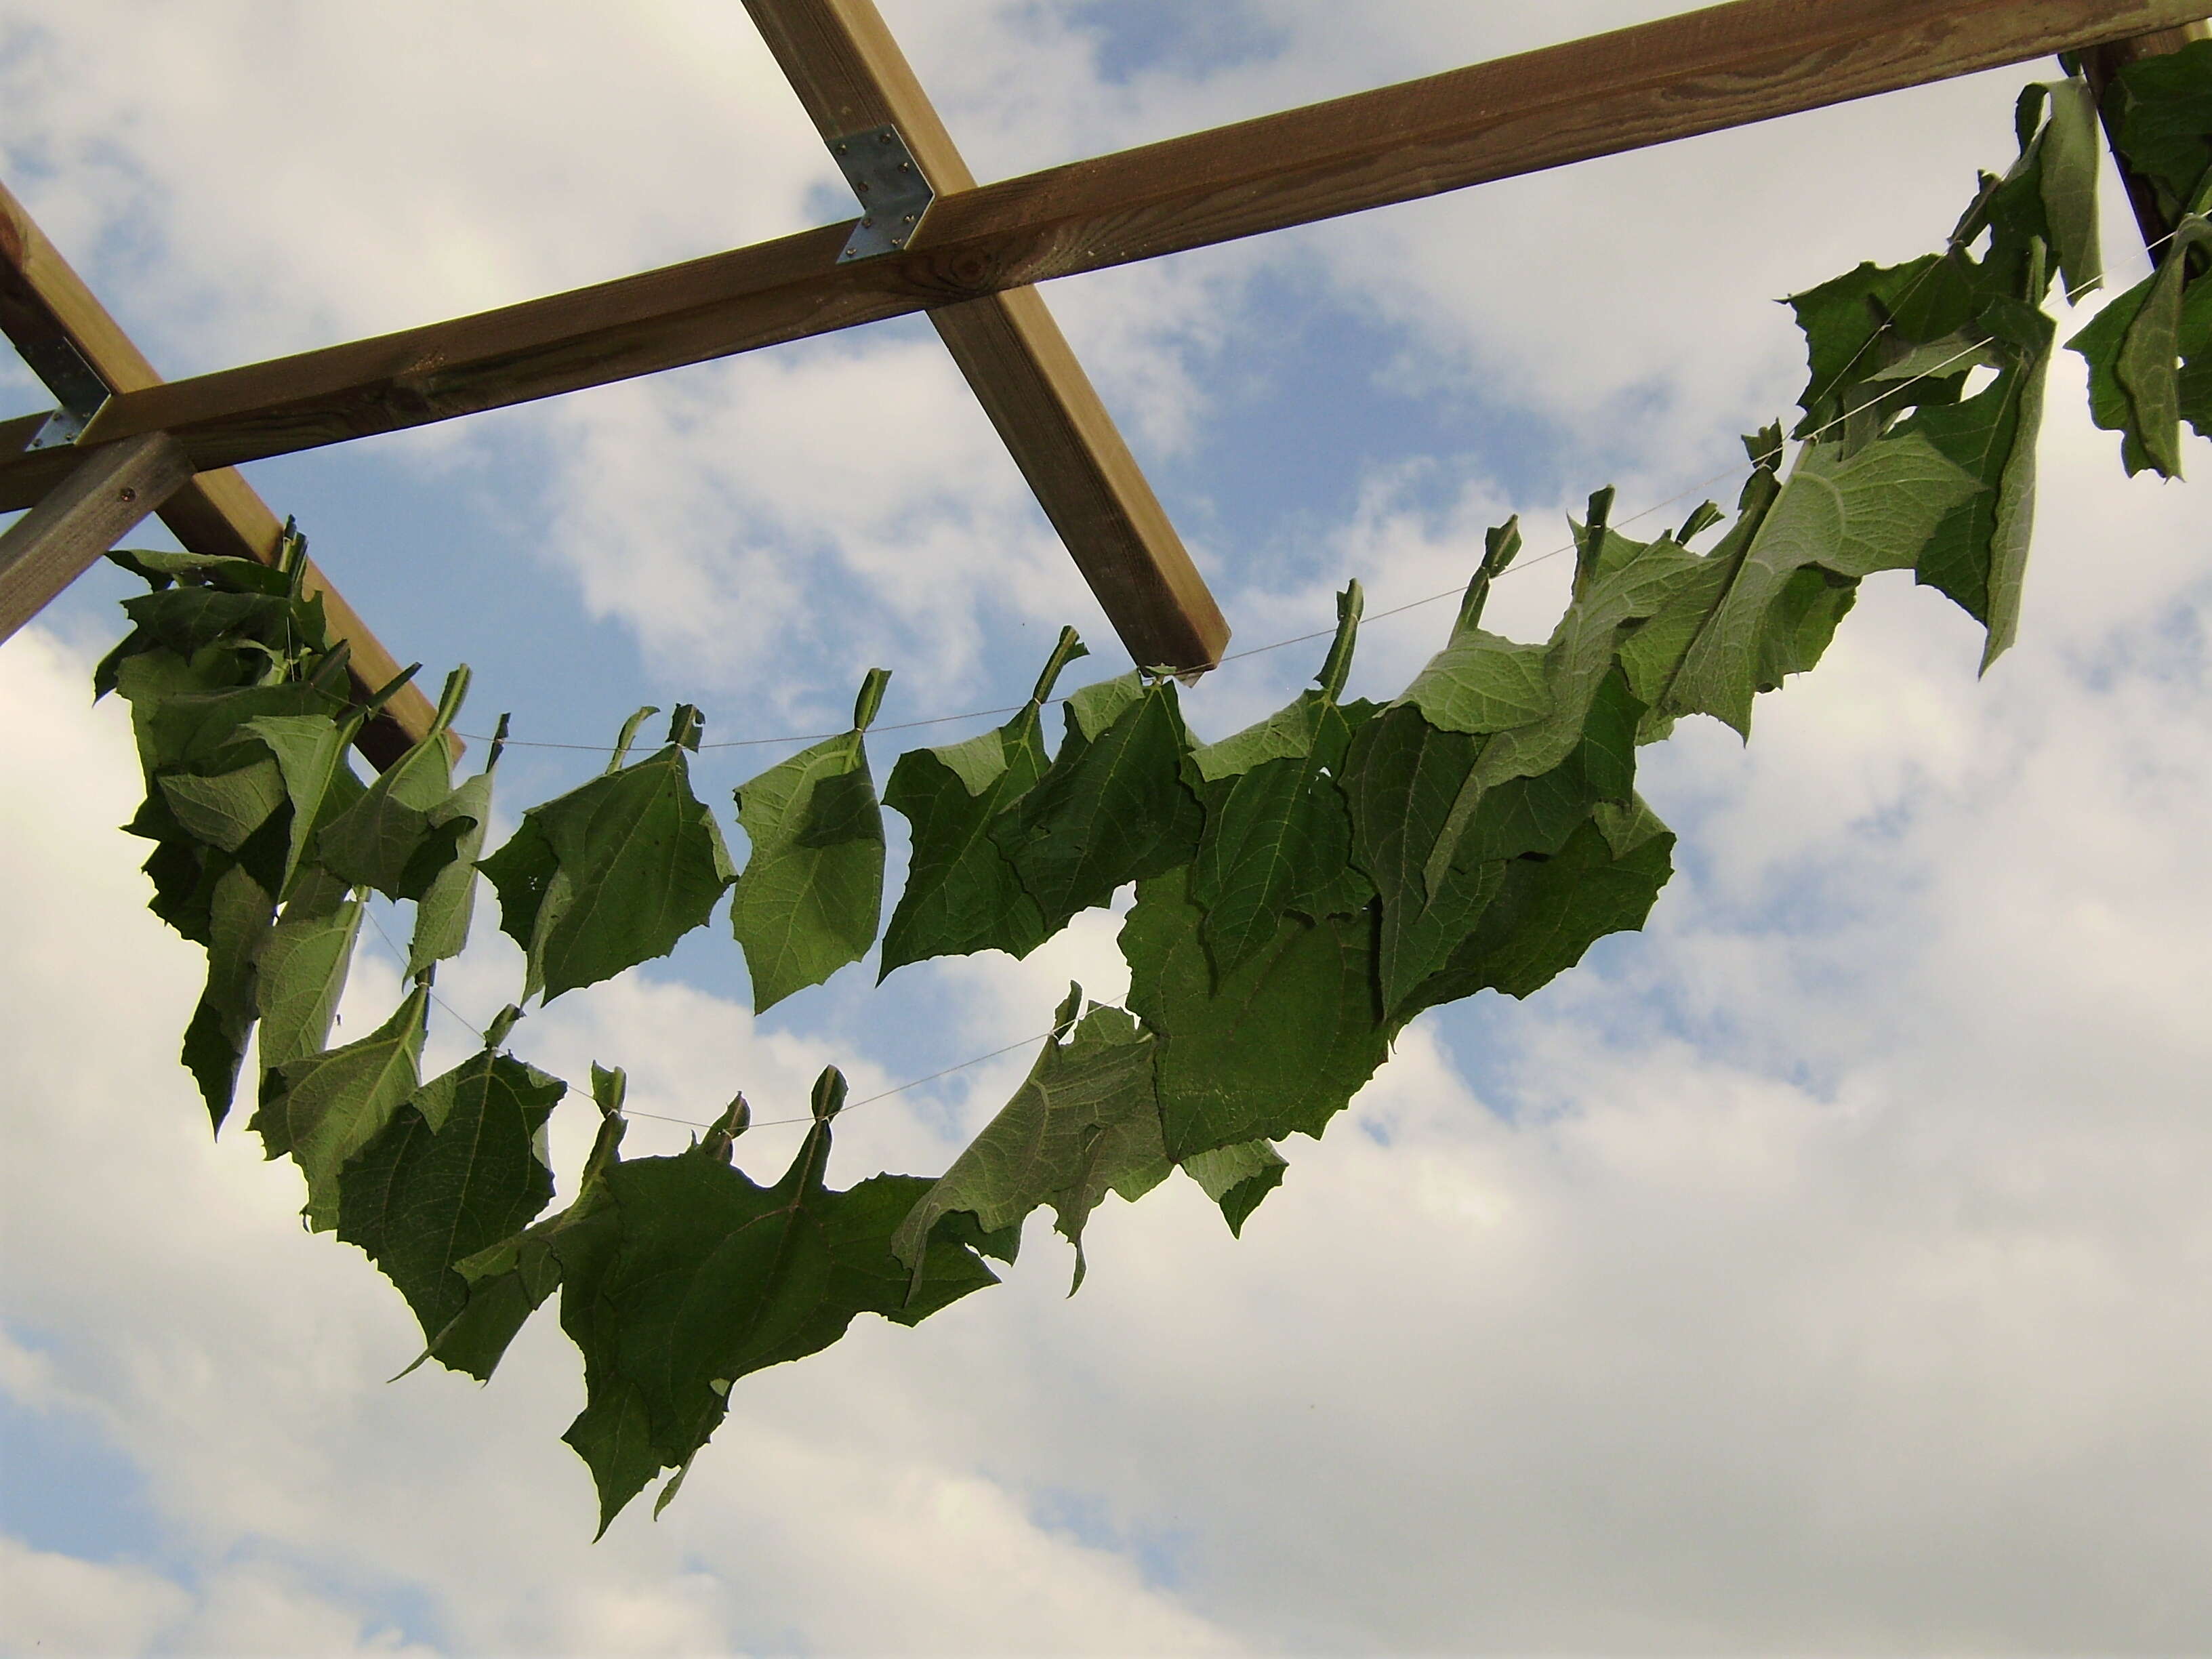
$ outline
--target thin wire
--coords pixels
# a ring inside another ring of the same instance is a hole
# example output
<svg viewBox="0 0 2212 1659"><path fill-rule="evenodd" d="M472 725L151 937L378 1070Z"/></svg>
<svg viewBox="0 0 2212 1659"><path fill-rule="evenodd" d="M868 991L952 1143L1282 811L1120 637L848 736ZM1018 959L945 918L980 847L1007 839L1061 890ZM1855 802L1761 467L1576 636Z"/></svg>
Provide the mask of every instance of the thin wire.
<svg viewBox="0 0 2212 1659"><path fill-rule="evenodd" d="M1945 370L1983 349L1977 343L1800 435L1800 443L1809 443L1905 389L1941 375ZM1017 704L874 726L871 733L904 731L1015 714L1029 705ZM1632 514L1611 521L1618 526L1637 523L1738 474L1732 466L1692 483ZM1274 651L1334 636L1334 626L1231 653L1209 664L1207 672ZM702 750L819 742L846 735L842 730L702 743ZM1463 585L1367 614L1364 622L1378 622L1463 595ZM508 746L611 754L614 745L567 743L508 738ZM1571 542L1531 558L1517 561L1498 576L1500 580L1576 551ZM1838 374L1845 373L1895 324L1886 317ZM2063 293L2069 306L2102 279L2093 279ZM1933 272L1933 265L1909 285L1900 302ZM2152 252L2178 233L2168 233L2145 246ZM477 743L490 740L479 735L457 732L456 735ZM1042 706L1049 707L1069 700L1066 696L1047 698Z"/></svg>
<svg viewBox="0 0 2212 1659"><path fill-rule="evenodd" d="M1051 1037L1060 1029L1056 1027L848 1103L846 1111L884 1100ZM1933 377L1983 349L1978 342L1873 398L1803 434L1801 442L1810 442L1895 393ZM1737 474L1734 467L1715 474L1614 523L1632 525ZM1025 704L875 726L876 731L905 730L1016 712ZM1218 666L1293 645L1333 636L1334 629L1322 629L1230 653L1212 665ZM1365 620L1378 621L1461 595L1462 589L1455 587L1373 613ZM729 748L782 743L817 741L844 733L827 732L702 744L702 748ZM705 1130L716 1127L714 1123L626 1109L623 1115ZM1576 551L1572 543L1510 566L1500 578ZM611 746L533 742L511 738L507 741L524 746L611 752ZM1885 318L1842 373L1846 373L1893 322ZM786 1127L813 1121L811 1116L756 1121L751 1127ZM473 1032L477 1029L432 989L431 1000ZM2069 306L2099 283L2096 278L2063 293ZM404 961L372 909L368 916L394 956ZM2152 252L2176 232L2145 244ZM1048 700L1048 703L1065 702L1064 696Z"/></svg>
<svg viewBox="0 0 2212 1659"><path fill-rule="evenodd" d="M846 1103L841 1111L848 1111L887 1099L1055 1036L1061 1028L1057 1026L1043 1033L1024 1038L871 1095ZM714 1122L684 1119L624 1107L622 1115L671 1123L699 1129L714 1128ZM465 1016L431 987L426 987L432 1002L471 1034L479 1034L483 1028ZM373 908L364 905L364 913L392 957L404 964L406 959L383 926ZM749 1127L761 1128L809 1123L814 1121L811 1115L754 1121ZM1091 1007L1116 1006L1094 1003Z"/></svg>

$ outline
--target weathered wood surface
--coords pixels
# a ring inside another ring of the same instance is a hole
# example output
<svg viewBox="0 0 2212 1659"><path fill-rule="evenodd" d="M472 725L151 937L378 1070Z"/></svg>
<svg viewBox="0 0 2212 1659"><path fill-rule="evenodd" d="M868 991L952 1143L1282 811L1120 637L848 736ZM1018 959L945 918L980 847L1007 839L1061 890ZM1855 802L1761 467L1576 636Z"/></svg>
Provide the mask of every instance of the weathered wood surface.
<svg viewBox="0 0 2212 1659"><path fill-rule="evenodd" d="M1016 289L931 311L931 319L1135 661L1142 665L1201 669L1219 660L1230 635L1225 621L1124 440L1042 298L1032 289ZM887 123L895 125L940 198L974 188L976 182L872 0L745 0L748 9L812 122L826 140Z"/></svg>
<svg viewBox="0 0 2212 1659"><path fill-rule="evenodd" d="M160 375L11 193L0 185L0 327L27 359L57 341L74 349L106 386L121 393L162 384ZM202 556L246 557L268 564L276 556L283 524L240 474L220 467L187 478L161 508L161 517L187 550ZM362 698L398 675L400 665L311 561L306 580L309 593L320 592L334 637L349 641L355 695ZM357 745L374 764L387 765L429 728L435 709L424 694L410 684L392 698L378 719L364 726ZM17 453L45 419L38 415L0 424L0 454ZM63 465L89 450L53 452Z"/></svg>
<svg viewBox="0 0 2212 1659"><path fill-rule="evenodd" d="M191 464L181 444L165 433L138 435L77 455L77 470L0 535L0 643L8 639L192 477Z"/></svg>
<svg viewBox="0 0 2212 1659"><path fill-rule="evenodd" d="M95 442L169 428L205 469L423 424L971 299L1061 276L1109 267L2184 25L2204 15L2201 0L1736 0L1662 21L979 187L940 203L907 253L838 265L848 225L826 226L747 248L484 313L118 395L86 434ZM0 457L0 511L34 501L58 471L46 457Z"/></svg>

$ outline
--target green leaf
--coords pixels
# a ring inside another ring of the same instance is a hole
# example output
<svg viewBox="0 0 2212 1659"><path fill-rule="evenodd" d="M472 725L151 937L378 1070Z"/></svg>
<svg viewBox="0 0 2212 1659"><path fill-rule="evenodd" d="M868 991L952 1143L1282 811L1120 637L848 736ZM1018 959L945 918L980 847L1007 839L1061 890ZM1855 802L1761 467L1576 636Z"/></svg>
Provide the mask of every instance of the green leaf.
<svg viewBox="0 0 2212 1659"><path fill-rule="evenodd" d="M1887 268L1867 264L1789 300L1808 346L1809 380L1800 402L1804 415L1792 435L1802 439L1826 434L1849 449L1879 434L1899 409L1913 404L1955 400L1960 385L1975 365L1971 356L1908 387L1884 378L1886 371L1927 345L1949 340L1969 330L1984 299L1972 261L1955 250Z"/></svg>
<svg viewBox="0 0 2212 1659"><path fill-rule="evenodd" d="M1152 1041L1127 1012L1097 1006L1074 1024L1081 989L1076 988L1023 1085L910 1211L892 1237L891 1251L919 1277L941 1219L954 1213L972 1213L981 1234L1017 1227L1035 1207L1049 1203L1056 1212L1056 1227L1076 1249L1073 1289L1081 1284L1085 1268L1082 1237L1087 1217L1110 1190L1133 1202L1170 1173L1154 1091Z"/></svg>
<svg viewBox="0 0 2212 1659"><path fill-rule="evenodd" d="M994 821L990 833L1042 913L1048 935L1057 933L1078 911L1106 905L1121 885L1188 862L1195 854L1204 820L1188 762L1191 746L1172 681L1137 688L1132 677L1079 690L1069 702L1066 733L1050 768L1014 810Z"/></svg>
<svg viewBox="0 0 2212 1659"><path fill-rule="evenodd" d="M564 1083L513 1058L485 1049L429 1083L343 1166L339 1180L338 1237L362 1249L404 1295L429 1341L434 1341L469 1303L470 1287L455 1264L521 1231L551 1200L554 1180L538 1146L545 1120L568 1089Z"/></svg>
<svg viewBox="0 0 2212 1659"><path fill-rule="evenodd" d="M2185 219L2151 278L2113 299L2068 343L2089 362L2091 416L2098 427L2123 434L2123 462L2130 476L2154 468L2169 479L2181 475L2179 422L2185 414L2202 434L2212 436L2212 276L2186 282L2190 248L2212 245L2212 230L2202 218Z"/></svg>
<svg viewBox="0 0 2212 1659"><path fill-rule="evenodd" d="M530 809L514 837L481 866L500 895L503 929L524 945L527 957L526 995L540 991L546 1000L665 955L684 934L703 923L733 876L729 856L714 817L691 791L685 751L672 744L641 763L598 777L550 803Z"/></svg>
<svg viewBox="0 0 2212 1659"><path fill-rule="evenodd" d="M264 755L237 768L210 775L178 773L164 774L156 781L176 821L197 839L234 854L289 800L278 762Z"/></svg>
<svg viewBox="0 0 2212 1659"><path fill-rule="evenodd" d="M1470 866L1492 860L1556 854L1601 802L1626 803L1633 793L1635 738L1644 708L1634 697L1625 673L1617 667L1607 675L1589 704L1582 741L1562 764L1537 776L1511 778L1486 788L1473 789L1481 769L1474 769L1424 867L1424 880L1432 889L1447 878L1444 865Z"/></svg>
<svg viewBox="0 0 2212 1659"><path fill-rule="evenodd" d="M737 790L738 813L753 846L732 899L732 925L751 973L756 1014L763 1012L794 992L823 982L839 969L863 957L874 942L881 912L884 858L884 830L866 753L862 724L811 747L754 778ZM872 686L885 671L871 671Z"/></svg>
<svg viewBox="0 0 2212 1659"><path fill-rule="evenodd" d="M448 1368L486 1382L522 1325L559 1285L563 1273L556 1247L568 1232L586 1222L609 1202L604 1176L617 1163L627 1124L617 1110L605 1110L574 1200L564 1211L453 1264L467 1290L461 1310L435 1335L409 1370L434 1357Z"/></svg>
<svg viewBox="0 0 2212 1659"><path fill-rule="evenodd" d="M1270 1141L1259 1139L1192 1156L1181 1166L1221 1209L1233 1237L1241 1237L1241 1226L1267 1194L1280 1185L1287 1167L1286 1160Z"/></svg>
<svg viewBox="0 0 2212 1659"><path fill-rule="evenodd" d="M452 860L438 870L418 898L407 967L410 976L460 953L465 945L471 926L479 857L489 823L493 792L492 769L489 764L483 771L466 781L428 815L433 834L454 832Z"/></svg>
<svg viewBox="0 0 2212 1659"><path fill-rule="evenodd" d="M2085 292L2102 280L2097 227L2096 186L2104 148L2093 101L2085 82L2077 79L2057 84L2033 84L2023 89L2016 103L2015 125L2021 146L2019 158L2002 179L1990 182L1953 235L1954 255L1987 228L1991 244L1974 277L1984 293L2039 307L2048 291L2050 253L2055 250L2074 293Z"/></svg>
<svg viewBox="0 0 2212 1659"><path fill-rule="evenodd" d="M912 830L912 855L905 888L884 933L881 975L911 962L994 948L1024 957L1048 938L1043 915L1025 890L1012 862L990 835L991 825L1033 788L1049 764L1042 736L1042 708L1065 664L1086 653L1073 629L1065 629L1029 702L1006 725L959 744L910 751L897 761L886 784L884 800L908 819Z"/></svg>
<svg viewBox="0 0 2212 1659"><path fill-rule="evenodd" d="M2077 77L2050 86L2051 117L2040 137L2038 176L2040 202L2050 244L2057 257L2069 302L2100 285L2103 276L2098 222L2098 180L2102 169L2105 148L2095 100L2086 82Z"/></svg>
<svg viewBox="0 0 2212 1659"><path fill-rule="evenodd" d="M334 878L324 878L338 894L334 902L321 884L293 896L261 948L255 987L256 1006L260 1020L258 1060L264 1079L264 1097L269 1093L268 1074L274 1069L323 1052L346 981L364 912L362 900L349 896Z"/></svg>
<svg viewBox="0 0 2212 1659"><path fill-rule="evenodd" d="M1487 988L1523 999L1580 961L1592 943L1607 933L1640 929L1672 869L1669 855L1674 838L1639 801L1632 811L1603 808L1574 836L1558 856L1540 861L1520 859L1505 862L1498 890L1442 972L1419 987L1395 1014L1394 1031L1426 1008L1473 995Z"/></svg>
<svg viewBox="0 0 2212 1659"><path fill-rule="evenodd" d="M560 1238L562 1325L584 1354L588 1403L564 1437L590 1466L600 1496L600 1532L660 1468L683 1468L722 1420L732 1382L758 1368L810 1355L836 1341L862 1311L910 1324L997 1279L969 1249L940 1240L930 1243L919 1281L890 1249L891 1236L931 1183L924 1178L881 1175L841 1193L823 1185L831 1132L825 1119L811 1129L788 1172L765 1189L702 1150L614 1165L605 1176L609 1202Z"/></svg>
<svg viewBox="0 0 2212 1659"><path fill-rule="evenodd" d="M1899 429L1923 433L1937 451L1973 480L1978 488L1941 520L1917 561L1917 580L1946 593L1988 629L1984 671L2011 644L2015 635L2033 519L2037 441L2056 326L2039 309L2002 301L1984 313L2014 354L1996 379L1980 392L1957 405L1922 410Z"/></svg>
<svg viewBox="0 0 2212 1659"><path fill-rule="evenodd" d="M273 647L285 647L297 636L294 605L288 597L224 591L212 586L174 587L125 599L122 608L133 623L155 641L186 658L212 644L249 639Z"/></svg>
<svg viewBox="0 0 2212 1659"><path fill-rule="evenodd" d="M1551 695L1548 708L1539 719L1493 733L1482 744L1473 782L1477 791L1487 790L1515 778L1539 776L1564 764L1589 738L1594 706L1619 659L1626 637L1640 631L1695 587L1704 559L1667 538L1640 543L1606 526L1601 520L1612 496L1609 489L1594 497L1591 523L1575 526L1580 569L1572 599L1544 650L1544 668Z"/></svg>
<svg viewBox="0 0 2212 1659"><path fill-rule="evenodd" d="M291 809L289 846L284 866L284 882L289 887L318 830L362 793L345 762L345 751L353 734L350 726L321 714L262 716L245 722L240 730L265 745L276 763Z"/></svg>
<svg viewBox="0 0 2212 1659"><path fill-rule="evenodd" d="M1759 677L1771 627L1800 620L1778 607L1792 578L1808 567L1853 580L1882 569L1912 568L1947 516L1975 491L1975 482L1919 432L1900 432L1844 459L1832 444L1807 445L1776 499L1746 536L1729 535L1705 562L1705 568L1668 597L1690 616L1674 619L1668 636L1691 635L1672 671L1629 649L1632 677L1664 718L1697 712L1712 714L1748 738L1753 697L1772 685Z"/></svg>
<svg viewBox="0 0 2212 1659"><path fill-rule="evenodd" d="M242 557L166 551L118 549L106 554L109 560L149 580L158 591L181 579L198 580L225 592L290 598L293 580L283 569Z"/></svg>
<svg viewBox="0 0 2212 1659"><path fill-rule="evenodd" d="M1155 1068L1164 1146L1176 1163L1216 1148L1299 1132L1317 1137L1386 1057L1385 1030L1376 999L1376 921L1372 912L1316 922L1294 916L1284 918L1267 947L1237 970L1216 979L1198 933L1200 911L1188 896L1188 871L1181 868L1141 883L1120 941L1133 975L1128 1002L1158 1044Z"/></svg>
<svg viewBox="0 0 2212 1659"><path fill-rule="evenodd" d="M2121 69L2106 94L2106 113L2112 125L2115 143L2133 168L2154 184L2162 217L2172 223L2203 189L2209 169L2212 171L2212 41L2198 40L2172 53L2140 58Z"/></svg>
<svg viewBox="0 0 2212 1659"><path fill-rule="evenodd" d="M1398 701L1416 706L1431 725L1441 730L1474 734L1498 732L1541 719L1552 708L1553 693L1546 671L1546 647L1519 643L1472 628L1462 631L1424 667Z"/></svg>
<svg viewBox="0 0 2212 1659"><path fill-rule="evenodd" d="M1378 984L1383 1008L1390 1008L1439 969L1489 898L1495 872L1455 867L1451 860L1452 814L1474 771L1479 741L1463 733L1437 730L1411 704L1399 704L1368 723L1354 738L1346 763L1344 787L1351 806L1352 860L1372 881L1382 900L1376 945Z"/></svg>
<svg viewBox="0 0 2212 1659"><path fill-rule="evenodd" d="M1014 866L990 835L991 823L1034 787L1047 768L1039 708L1031 702L1005 726L956 745L913 750L899 757L885 786L884 800L911 823L913 851L906 887L884 933L881 973L915 961L996 948L1023 957L1048 938L1042 912L1023 887Z"/></svg>
<svg viewBox="0 0 2212 1659"><path fill-rule="evenodd" d="M142 696L151 703L139 731L142 755L149 771L198 770L212 765L223 769L222 752L238 738L246 724L268 716L337 716L344 708L340 699L313 685L299 682L198 691L175 688L176 673L158 667L158 657L140 657L125 665L118 689L134 704L134 724Z"/></svg>
<svg viewBox="0 0 2212 1659"><path fill-rule="evenodd" d="M313 1231L328 1231L337 1226L340 1200L339 1179L344 1163L374 1138L418 1087L417 1068L428 1006L428 992L418 986L379 1030L354 1043L279 1066L276 1088L265 1093L249 1127L262 1138L268 1158L289 1153L307 1181L308 1200L304 1213Z"/></svg>
<svg viewBox="0 0 2212 1659"><path fill-rule="evenodd" d="M2113 373L2126 397L2130 416L2128 429L2144 459L2168 479L2181 477L2179 378L2185 283L2191 248L2212 246L2212 227L2200 217L2185 220L2166 250L2148 292L2126 328L2113 362Z"/></svg>
<svg viewBox="0 0 2212 1659"><path fill-rule="evenodd" d="M470 675L464 667L449 677L435 716L425 733L398 761L378 775L360 797L319 829L315 842L317 858L331 872L355 885L372 887L394 899L421 899L434 880L458 860L459 841L481 822L448 811L453 792L447 732L465 694Z"/></svg>
<svg viewBox="0 0 2212 1659"><path fill-rule="evenodd" d="M256 958L270 933L276 909L274 898L246 869L233 864L216 879L211 895L207 983L185 1036L181 1058L198 1084L215 1128L219 1131L234 1099L238 1074L256 1016Z"/></svg>

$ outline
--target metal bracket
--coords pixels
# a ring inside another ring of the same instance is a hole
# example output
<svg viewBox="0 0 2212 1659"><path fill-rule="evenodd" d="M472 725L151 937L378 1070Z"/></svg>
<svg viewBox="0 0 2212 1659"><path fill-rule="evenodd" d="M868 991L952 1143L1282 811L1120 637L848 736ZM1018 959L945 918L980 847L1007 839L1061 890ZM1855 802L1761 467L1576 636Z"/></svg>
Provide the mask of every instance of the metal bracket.
<svg viewBox="0 0 2212 1659"><path fill-rule="evenodd" d="M864 212L838 257L840 264L896 252L910 243L936 194L896 126L887 124L830 140L831 154L861 204Z"/></svg>
<svg viewBox="0 0 2212 1659"><path fill-rule="evenodd" d="M57 335L18 346L19 356L61 403L62 407L50 414L25 447L26 453L71 446L108 400L112 390L67 337Z"/></svg>

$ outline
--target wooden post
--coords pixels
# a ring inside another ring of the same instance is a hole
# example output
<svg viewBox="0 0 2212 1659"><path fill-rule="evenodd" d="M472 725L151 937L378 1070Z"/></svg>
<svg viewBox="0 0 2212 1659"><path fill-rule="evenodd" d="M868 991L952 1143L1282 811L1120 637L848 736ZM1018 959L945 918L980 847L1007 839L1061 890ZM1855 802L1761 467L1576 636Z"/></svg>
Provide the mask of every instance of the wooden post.
<svg viewBox="0 0 2212 1659"><path fill-rule="evenodd" d="M1218 661L1230 635L1226 623L1152 488L1045 304L1034 288L1019 288L930 312L932 321L1134 659L1139 665L1203 671ZM886 124L896 126L916 164L939 197L974 189L975 181L872 0L745 0L757 27L825 142Z"/></svg>
<svg viewBox="0 0 2212 1659"><path fill-rule="evenodd" d="M0 535L0 642L9 637L193 476L190 459L183 447L168 434L156 432L88 451L64 483Z"/></svg>
<svg viewBox="0 0 2212 1659"><path fill-rule="evenodd" d="M72 362L112 392L126 393L162 384L159 374L4 185L0 185L0 326L29 362ZM187 477L161 508L161 517L187 550L204 556L245 557L271 564L278 551L283 526L238 472L226 466ZM321 595L332 637L348 641L354 694L361 701L396 677L401 666L311 561L305 579L307 593ZM436 711L426 695L410 683L358 734L357 747L375 765L387 767L428 730ZM0 424L0 455L18 453L43 419ZM448 735L449 746L458 758L461 743ZM70 451L49 452L66 462Z"/></svg>

